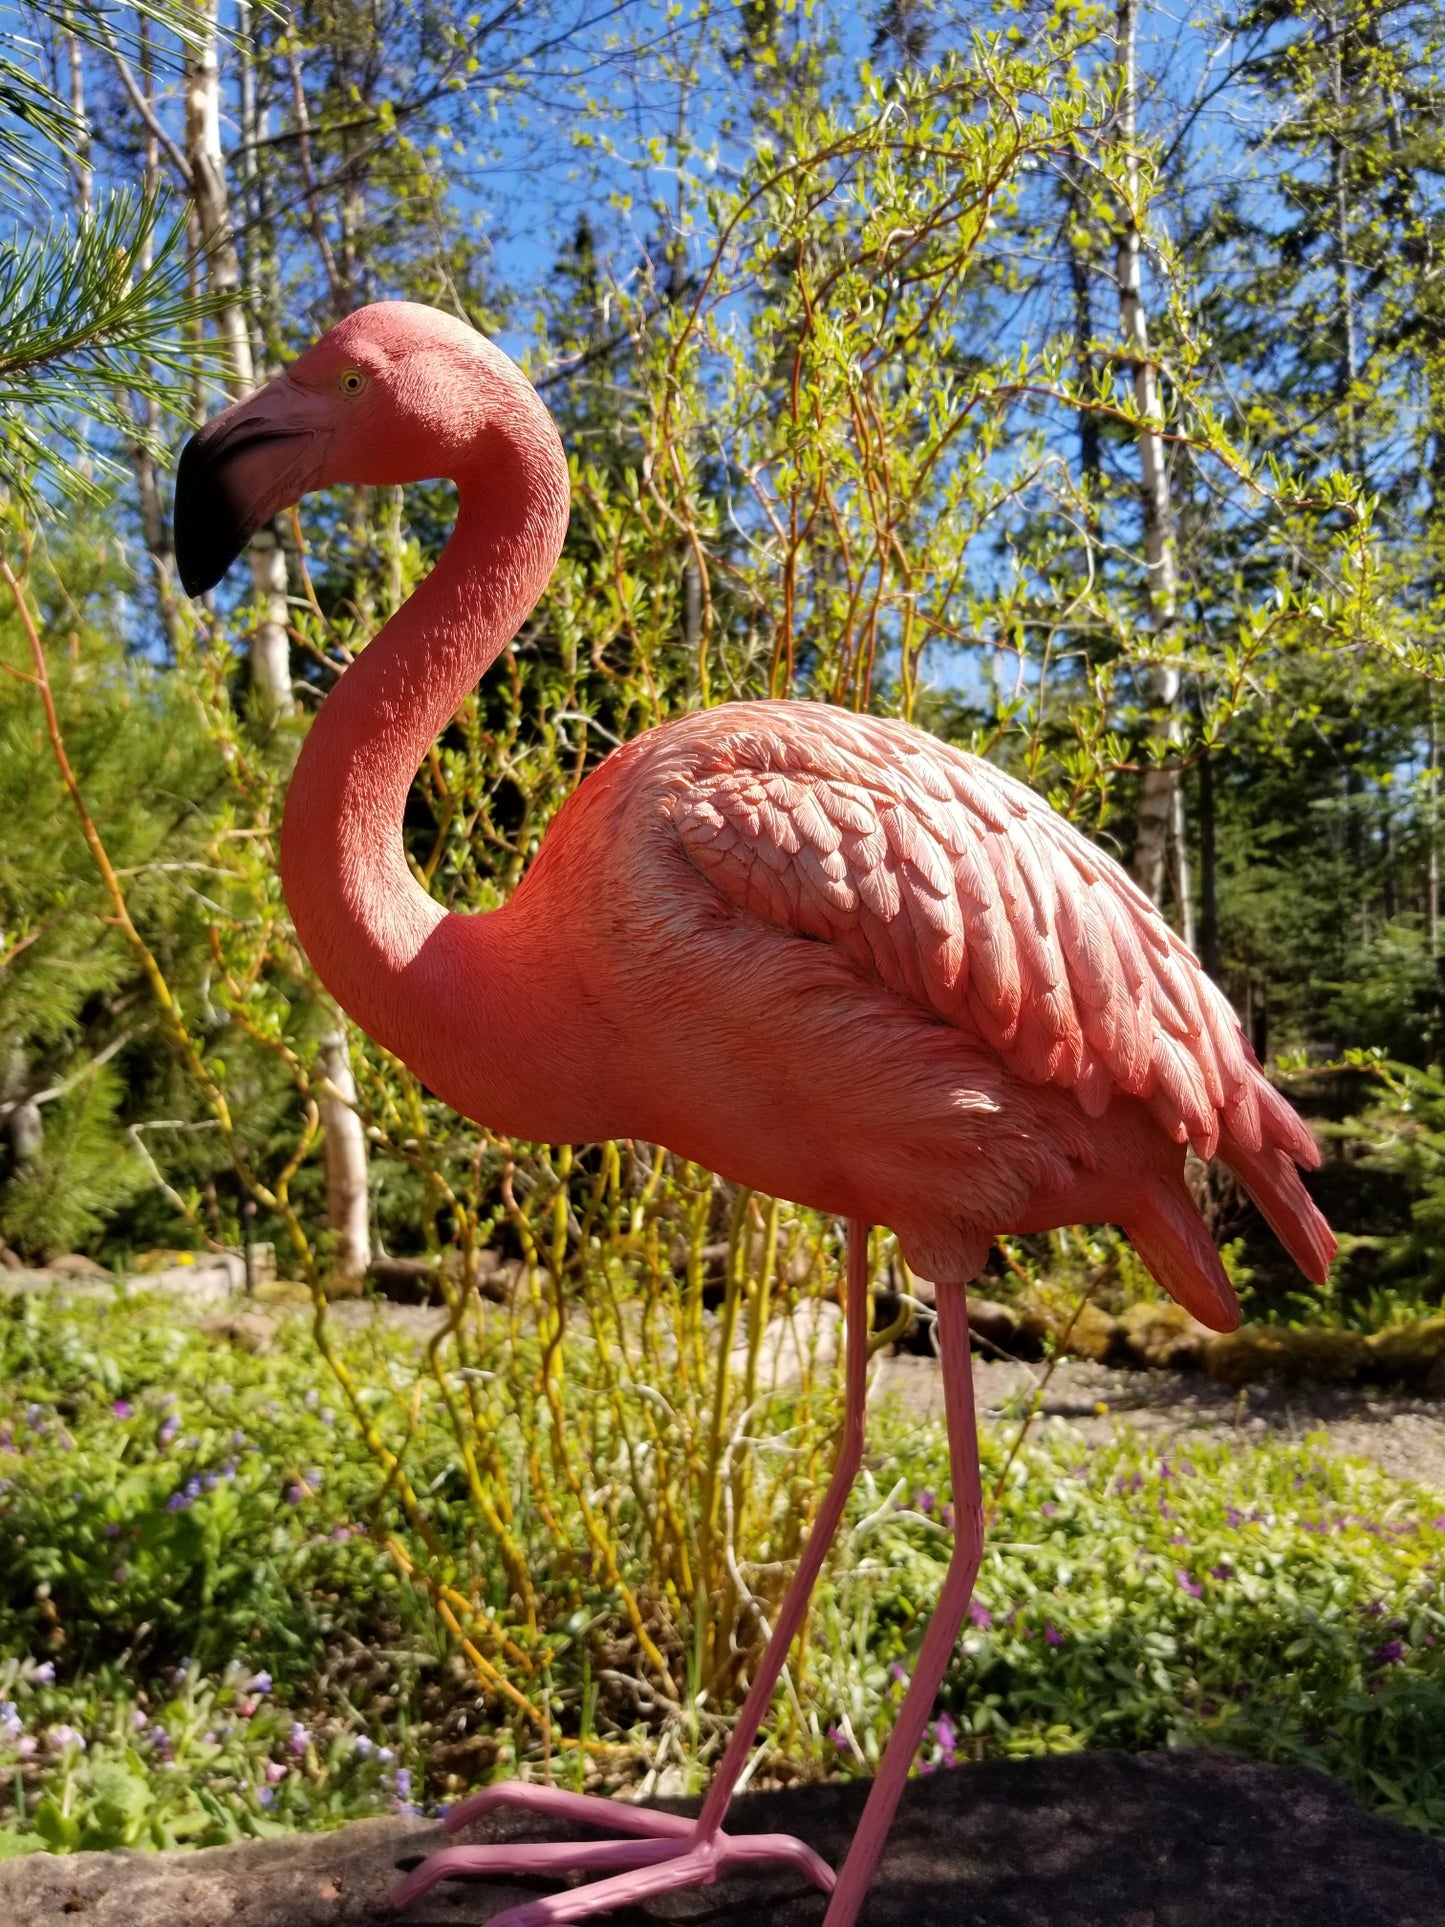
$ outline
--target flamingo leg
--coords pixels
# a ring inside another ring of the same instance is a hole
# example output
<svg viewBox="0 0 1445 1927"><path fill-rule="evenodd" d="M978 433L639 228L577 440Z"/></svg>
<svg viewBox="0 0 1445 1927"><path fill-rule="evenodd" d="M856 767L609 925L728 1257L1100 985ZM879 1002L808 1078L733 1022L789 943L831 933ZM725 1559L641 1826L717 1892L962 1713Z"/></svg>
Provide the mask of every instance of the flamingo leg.
<svg viewBox="0 0 1445 1927"><path fill-rule="evenodd" d="M825 1916L824 1927L852 1927L860 1911L962 1625L976 1578L983 1545L983 1515L966 1296L962 1285L938 1289L937 1316L953 1489L955 1544L940 1596L926 1633L904 1702Z"/></svg>
<svg viewBox="0 0 1445 1927"><path fill-rule="evenodd" d="M499 1806L515 1806L644 1837L646 1843L511 1843L493 1848L446 1847L413 1870L393 1891L393 1905L404 1908L442 1880L453 1876L614 1870L611 1877L495 1915L489 1927L551 1927L691 1885L709 1884L729 1865L770 1860L790 1864L825 1892L833 1887L833 1871L805 1844L782 1835L732 1837L722 1831L722 1821L807 1608L825 1558L838 1529L861 1459L866 1419L868 1224L849 1220L847 1254L845 1408L842 1440L830 1483L722 1761L696 1822L603 1799L522 1783L492 1787L451 1809L445 1824L453 1831Z"/></svg>

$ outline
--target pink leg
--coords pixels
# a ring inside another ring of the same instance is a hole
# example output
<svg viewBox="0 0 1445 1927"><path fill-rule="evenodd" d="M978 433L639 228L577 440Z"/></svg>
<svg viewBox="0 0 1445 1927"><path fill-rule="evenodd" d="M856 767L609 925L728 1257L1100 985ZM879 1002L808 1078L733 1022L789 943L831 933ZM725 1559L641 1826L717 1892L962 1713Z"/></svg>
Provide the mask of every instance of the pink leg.
<svg viewBox="0 0 1445 1927"><path fill-rule="evenodd" d="M955 1546L945 1580L896 1724L825 1916L824 1927L854 1927L875 1870L972 1595L983 1546L982 1500L965 1289L961 1285L938 1289L937 1311L955 1515Z"/></svg>
<svg viewBox="0 0 1445 1927"><path fill-rule="evenodd" d="M768 1708L793 1641L801 1627L821 1568L839 1527L861 1461L865 1430L868 1350L867 1341L868 1225L858 1221L848 1222L848 1272L845 1311L846 1351L844 1428L839 1454L822 1504L737 1723L696 1823L699 1842L711 1839L720 1828L736 1784Z"/></svg>
<svg viewBox="0 0 1445 1927"><path fill-rule="evenodd" d="M833 1886L832 1870L809 1848L784 1836L729 1836L722 1832L723 1818L810 1600L823 1563L841 1521L862 1454L866 1413L868 1224L849 1221L846 1311L845 1412L842 1444L826 1494L736 1726L696 1822L600 1798L522 1783L491 1787L452 1809L445 1824L452 1831L500 1806L515 1806L644 1837L643 1843L607 1842L566 1847L553 1843L514 1843L488 1848L447 1848L417 1867L393 1890L393 1905L406 1907L442 1879L464 1874L621 1870L595 1885L552 1896L497 1915L489 1927L533 1927L579 1919L684 1886L709 1884L726 1865L772 1859L791 1864L826 1892Z"/></svg>

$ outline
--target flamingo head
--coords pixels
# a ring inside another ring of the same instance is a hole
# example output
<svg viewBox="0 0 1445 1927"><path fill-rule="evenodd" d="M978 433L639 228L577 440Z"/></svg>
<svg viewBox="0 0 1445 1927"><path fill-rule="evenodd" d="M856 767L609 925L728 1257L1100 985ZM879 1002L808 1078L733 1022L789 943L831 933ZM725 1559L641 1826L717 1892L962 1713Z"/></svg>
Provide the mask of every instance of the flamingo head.
<svg viewBox="0 0 1445 1927"><path fill-rule="evenodd" d="M527 380L503 353L464 322L418 303L386 302L365 306L334 327L275 379L215 417L187 441L180 457L175 490L175 554L186 594L197 597L216 585L255 532L310 491L338 484L385 486L460 475L487 462L490 430L550 420Z"/></svg>

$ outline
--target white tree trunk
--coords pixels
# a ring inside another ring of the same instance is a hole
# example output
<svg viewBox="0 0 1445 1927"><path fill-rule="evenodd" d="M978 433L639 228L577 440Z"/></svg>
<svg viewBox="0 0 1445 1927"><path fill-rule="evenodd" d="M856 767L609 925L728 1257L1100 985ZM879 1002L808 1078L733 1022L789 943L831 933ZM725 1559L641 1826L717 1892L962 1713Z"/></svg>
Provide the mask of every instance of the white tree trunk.
<svg viewBox="0 0 1445 1927"><path fill-rule="evenodd" d="M250 656L253 696L262 712L262 720L269 723L293 707L287 601L288 585L285 552L273 527L259 529L249 544L249 558L258 617L251 639Z"/></svg>
<svg viewBox="0 0 1445 1927"><path fill-rule="evenodd" d="M371 1261L369 1221L368 1146L360 1117L355 1107L356 1089L345 1033L339 1029L326 1034L321 1043L321 1066L326 1080L320 1105L325 1134L326 1221L328 1230L337 1235L331 1274L332 1288L354 1289L367 1272Z"/></svg>
<svg viewBox="0 0 1445 1927"><path fill-rule="evenodd" d="M1171 752L1182 746L1182 724L1177 707L1181 675L1167 660L1177 620L1178 582L1173 520L1155 364L1151 357L1142 288L1140 235L1137 220L1139 184L1137 161L1137 49L1139 0L1119 0L1116 38L1120 136L1126 160L1129 201L1116 256L1122 330L1132 362L1135 400L1142 422L1139 439L1146 570L1151 624L1159 655L1145 671L1146 693L1156 721L1156 731ZM1170 842L1175 845L1175 878L1181 925L1189 926L1187 842L1184 833L1182 771L1176 764L1145 771L1141 784L1134 868L1135 879L1154 903L1162 903L1169 874Z"/></svg>
<svg viewBox="0 0 1445 1927"><path fill-rule="evenodd" d="M197 13L206 30L203 41L189 53L185 63L185 154L211 291L222 299L217 323L229 355L228 388L234 400L250 393L256 384L255 362L245 306L220 133L220 76L216 28L218 0L202 0ZM273 529L259 530L249 546L253 591L259 614L249 645L253 692L265 723L290 712L293 706L287 625L287 574L285 556Z"/></svg>
<svg viewBox="0 0 1445 1927"><path fill-rule="evenodd" d="M230 369L228 383L233 400L242 397L254 387L254 364L250 336L241 295L241 271L231 218L220 130L220 72L217 54L217 0L199 0L196 23L204 37L188 51L184 66L185 104L185 155L211 290L221 301L216 323L229 351Z"/></svg>
<svg viewBox="0 0 1445 1927"><path fill-rule="evenodd" d="M35 1160L42 1151L44 1134L43 1116L40 1107L28 1093L29 1081L29 1066L23 1042L13 1041L6 1063L0 1108L9 1137L13 1164L17 1170Z"/></svg>

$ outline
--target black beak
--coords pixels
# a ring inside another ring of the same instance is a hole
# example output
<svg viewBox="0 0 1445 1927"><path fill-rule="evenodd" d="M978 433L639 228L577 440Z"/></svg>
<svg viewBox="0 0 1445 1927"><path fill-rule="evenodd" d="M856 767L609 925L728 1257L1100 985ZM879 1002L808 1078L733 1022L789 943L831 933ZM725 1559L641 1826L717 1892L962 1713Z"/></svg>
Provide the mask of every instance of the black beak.
<svg viewBox="0 0 1445 1927"><path fill-rule="evenodd" d="M263 487L256 462L245 459L268 443L291 442L298 453L315 438L309 429L286 429L248 414L245 402L217 417L191 437L183 447L177 471L174 501L174 551L182 585L187 595L196 598L216 586L257 529L265 525L279 508L298 499L300 491L289 488L302 463L267 462Z"/></svg>

